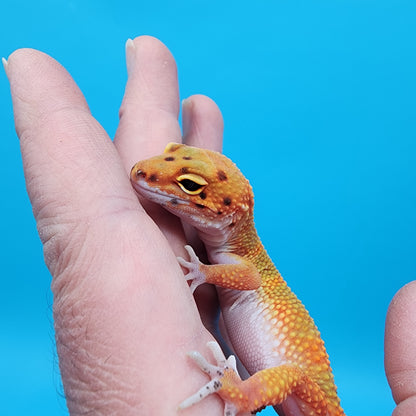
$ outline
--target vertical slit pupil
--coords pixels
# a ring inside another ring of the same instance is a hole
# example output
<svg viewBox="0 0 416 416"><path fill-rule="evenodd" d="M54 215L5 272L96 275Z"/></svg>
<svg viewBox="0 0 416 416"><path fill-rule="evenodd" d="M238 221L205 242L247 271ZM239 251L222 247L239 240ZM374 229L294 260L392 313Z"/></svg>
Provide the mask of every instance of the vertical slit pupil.
<svg viewBox="0 0 416 416"><path fill-rule="evenodd" d="M192 192L195 191L196 191L202 188L202 185L199 184L189 179L184 179L181 181L180 182L185 189Z"/></svg>

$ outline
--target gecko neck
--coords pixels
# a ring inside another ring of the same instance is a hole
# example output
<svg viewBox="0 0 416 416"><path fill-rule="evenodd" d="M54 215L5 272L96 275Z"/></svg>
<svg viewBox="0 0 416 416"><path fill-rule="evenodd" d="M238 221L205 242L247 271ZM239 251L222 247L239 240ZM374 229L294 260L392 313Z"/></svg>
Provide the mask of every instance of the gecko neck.
<svg viewBox="0 0 416 416"><path fill-rule="evenodd" d="M198 235L205 245L208 251L214 250L217 251L225 251L237 254L241 256L245 256L251 251L257 247L260 242L257 232L254 225L253 213L249 211L238 217L234 217L233 221L229 224L223 227L213 228L206 228L202 229L197 226Z"/></svg>

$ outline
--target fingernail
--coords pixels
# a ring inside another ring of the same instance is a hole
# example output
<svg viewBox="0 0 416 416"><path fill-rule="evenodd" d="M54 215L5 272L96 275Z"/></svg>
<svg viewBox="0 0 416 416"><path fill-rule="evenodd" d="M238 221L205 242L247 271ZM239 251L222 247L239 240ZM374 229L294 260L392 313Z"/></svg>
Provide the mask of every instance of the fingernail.
<svg viewBox="0 0 416 416"><path fill-rule="evenodd" d="M126 43L125 50L126 48L126 64L128 76L132 73L135 61L135 46L133 40L129 38Z"/></svg>
<svg viewBox="0 0 416 416"><path fill-rule="evenodd" d="M8 77L8 64L7 60L3 57L2 56L2 61L5 72L7 77Z"/></svg>
<svg viewBox="0 0 416 416"><path fill-rule="evenodd" d="M182 107L187 106L187 107L192 106L192 99L191 101L190 97L183 99L182 102Z"/></svg>

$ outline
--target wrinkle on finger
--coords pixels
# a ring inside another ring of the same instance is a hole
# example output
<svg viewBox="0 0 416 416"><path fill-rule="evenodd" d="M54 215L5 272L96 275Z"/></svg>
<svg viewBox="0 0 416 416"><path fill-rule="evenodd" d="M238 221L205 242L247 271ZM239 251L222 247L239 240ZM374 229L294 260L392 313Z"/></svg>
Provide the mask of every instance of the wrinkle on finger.
<svg viewBox="0 0 416 416"><path fill-rule="evenodd" d="M180 269L166 242L159 238L155 238L156 228L145 230L136 222L126 219L111 230L111 239L100 238L108 235L108 229L104 231L98 224L90 227L75 267L66 268L54 281L54 316L61 372L65 382L65 392L69 398L68 406L76 415L87 411L96 414L108 414L108 410L122 410L122 414L133 415L141 411L145 413L172 414L179 401L178 397L185 397L178 382L189 369L183 348L178 349L178 345L189 345L190 341L188 333L193 334L198 323L192 302L178 301L178 293L187 289ZM161 388L166 394L163 401L157 400ZM94 251L90 245L98 242ZM105 412L106 404L111 407ZM170 352L166 354L166 344ZM161 380L158 374L164 374Z"/></svg>

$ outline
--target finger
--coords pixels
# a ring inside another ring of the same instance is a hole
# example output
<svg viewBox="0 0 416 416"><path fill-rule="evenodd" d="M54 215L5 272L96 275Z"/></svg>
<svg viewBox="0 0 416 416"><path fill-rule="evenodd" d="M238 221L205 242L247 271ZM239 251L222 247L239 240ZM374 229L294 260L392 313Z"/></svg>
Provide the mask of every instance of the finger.
<svg viewBox="0 0 416 416"><path fill-rule="evenodd" d="M173 141L180 142L181 134L178 121L179 105L179 95L176 64L169 50L157 39L147 36L143 36L127 42L126 47L126 54L128 73L128 79L124 96L120 111L120 121L114 141L128 172L135 162L161 153L168 142Z"/></svg>
<svg viewBox="0 0 416 416"><path fill-rule="evenodd" d="M184 142L189 145L205 148L221 152L222 148L223 132L223 119L220 110L213 100L203 95L193 95L182 102L182 110L183 114L182 121Z"/></svg>
<svg viewBox="0 0 416 416"><path fill-rule="evenodd" d="M133 164L140 160L162 153L167 143L171 141L181 142L181 134L178 121L179 105L179 95L176 64L173 57L167 48L157 39L147 36L142 36L126 42L126 58L128 73L128 79L124 96L120 111L120 120L114 143L120 154L127 172L131 170ZM177 255L183 254L184 238L180 221L160 207L146 201L141 201L148 213L157 223Z"/></svg>
<svg viewBox="0 0 416 416"><path fill-rule="evenodd" d="M25 49L17 51L10 56L7 65L7 73L9 77L15 116L16 130L20 139L25 174L29 194L43 243L54 242L45 246L47 259L52 270L57 259L54 250L60 244L66 244L61 238L70 238L69 227L74 227L82 218L86 224L89 219L107 214L125 209L137 209L137 204L114 146L102 128L91 115L83 95L65 69L50 57L38 51ZM57 211L61 215L60 221L56 221ZM67 208L59 212L59 208Z"/></svg>
<svg viewBox="0 0 416 416"><path fill-rule="evenodd" d="M13 100L17 130L20 138L27 186L38 222L38 227L45 249L45 258L54 276L52 284L54 295L54 319L60 367L68 406L71 414L92 413L133 415L138 413L173 414L178 403L203 380L191 377L189 385L181 382L191 372L183 350L177 345L187 345L192 348L207 341L207 336L201 333L192 303L183 301L178 295L184 289L180 270L173 256L163 256L169 248L153 223L141 212L118 154L111 141L89 112L83 96L67 72L51 58L37 51L19 50L10 56L7 66ZM164 391L164 400L160 400L160 391ZM195 333L202 335L195 341Z"/></svg>
<svg viewBox="0 0 416 416"><path fill-rule="evenodd" d="M183 142L189 145L208 149L221 152L222 148L223 132L223 119L220 111L215 102L208 97L203 95L194 95L182 101L182 116ZM201 248L195 231L190 227L185 226L185 230L188 242L201 254Z"/></svg>
<svg viewBox="0 0 416 416"><path fill-rule="evenodd" d="M416 367L415 363L416 351L416 280L403 287L395 296L390 304L386 320L385 347L385 368L389 384L392 390L393 396L398 406L394 413L395 416L408 416L416 414Z"/></svg>
<svg viewBox="0 0 416 416"><path fill-rule="evenodd" d="M188 145L199 147L221 152L222 148L223 132L223 120L222 115L218 107L214 101L208 97L203 95L194 95L182 101L182 116L183 142ZM190 227L186 227L186 233L188 241L195 247L198 245L196 234Z"/></svg>
<svg viewBox="0 0 416 416"><path fill-rule="evenodd" d="M182 117L183 139L186 144L193 146L205 148L221 152L222 148L223 132L223 119L220 110L213 100L203 95L193 95L182 102ZM219 329L217 326L219 305L216 291L214 287L210 285L204 285L195 292L195 300L204 325L217 339L221 341L221 337L219 337ZM194 230L189 227L185 227L187 241L200 253L204 252Z"/></svg>

